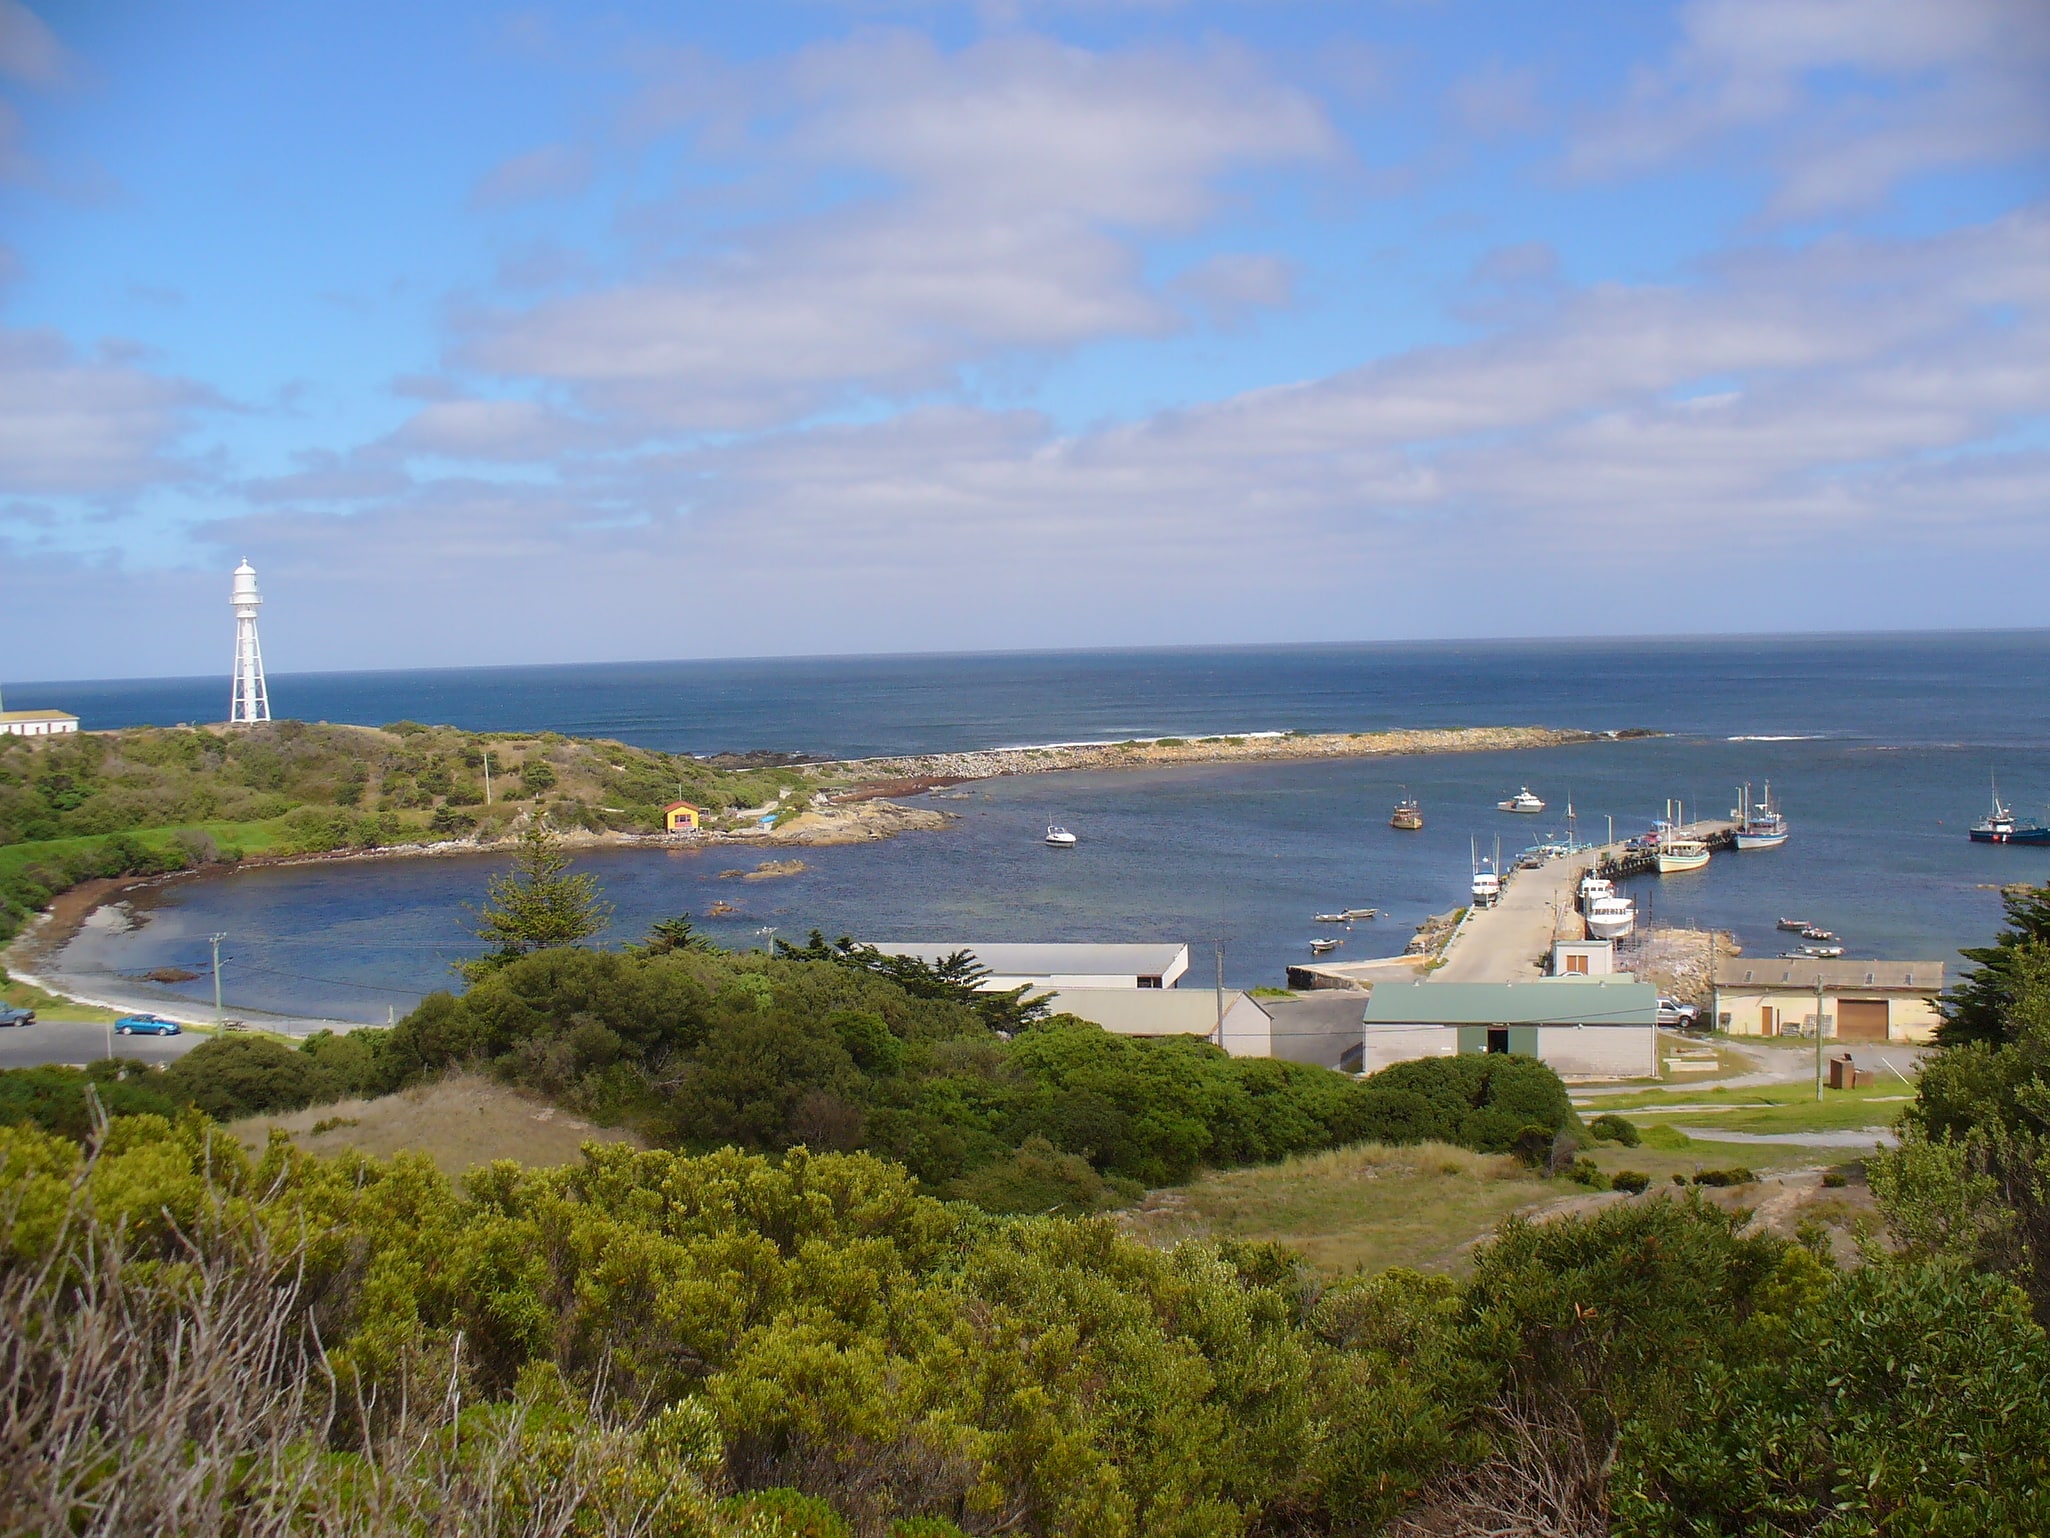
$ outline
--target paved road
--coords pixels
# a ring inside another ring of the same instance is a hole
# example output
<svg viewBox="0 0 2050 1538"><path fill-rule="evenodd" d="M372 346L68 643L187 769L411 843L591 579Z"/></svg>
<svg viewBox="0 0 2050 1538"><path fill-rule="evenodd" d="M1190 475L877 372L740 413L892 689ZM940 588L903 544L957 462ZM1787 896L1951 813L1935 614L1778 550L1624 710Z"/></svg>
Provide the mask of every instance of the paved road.
<svg viewBox="0 0 2050 1538"><path fill-rule="evenodd" d="M81 1064L109 1057L109 1027L104 1024L40 1020L31 1026L0 1029L0 1068L16 1068L58 1064ZM175 1037L113 1036L113 1056L153 1063L168 1063L208 1038L188 1032Z"/></svg>

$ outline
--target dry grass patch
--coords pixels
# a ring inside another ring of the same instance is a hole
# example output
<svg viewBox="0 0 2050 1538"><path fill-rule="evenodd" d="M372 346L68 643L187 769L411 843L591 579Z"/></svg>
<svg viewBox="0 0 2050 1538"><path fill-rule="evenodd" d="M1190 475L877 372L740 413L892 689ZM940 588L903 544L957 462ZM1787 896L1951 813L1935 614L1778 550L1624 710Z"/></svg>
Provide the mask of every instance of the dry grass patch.
<svg viewBox="0 0 2050 1538"><path fill-rule="evenodd" d="M641 1144L631 1132L598 1126L478 1075L454 1075L435 1082L372 1100L349 1100L289 1113L246 1118L229 1128L251 1150L261 1149L273 1127L284 1129L300 1149L326 1155L352 1149L379 1158L407 1151L427 1154L443 1172L455 1176L479 1164L506 1158L534 1168L574 1162L584 1141Z"/></svg>
<svg viewBox="0 0 2050 1538"><path fill-rule="evenodd" d="M1513 1159L1434 1143L1399 1148L1366 1144L1289 1159L1279 1164L1203 1175L1186 1187L1155 1191L1125 1218L1135 1235L1161 1244L1194 1237L1279 1241L1302 1254L1311 1264L1330 1275L1399 1265L1434 1271L1459 1271L1467 1265L1470 1247L1514 1211L1545 1201L1572 1187L1539 1179Z"/></svg>

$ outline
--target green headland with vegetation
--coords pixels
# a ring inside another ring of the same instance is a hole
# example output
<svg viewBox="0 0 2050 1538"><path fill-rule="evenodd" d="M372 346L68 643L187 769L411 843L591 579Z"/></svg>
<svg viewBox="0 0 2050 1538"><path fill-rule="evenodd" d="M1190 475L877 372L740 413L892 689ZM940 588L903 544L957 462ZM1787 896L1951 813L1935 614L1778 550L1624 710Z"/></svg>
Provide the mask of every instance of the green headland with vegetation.
<svg viewBox="0 0 2050 1538"><path fill-rule="evenodd" d="M309 855L490 837L536 819L562 831L660 832L664 804L682 798L715 814L778 803L801 805L806 776L793 768L724 769L691 757L554 734L474 733L401 721L381 728L282 721L231 729L139 728L44 740L0 735L0 941L54 896L92 877L145 876L260 856Z"/></svg>
<svg viewBox="0 0 2050 1538"><path fill-rule="evenodd" d="M1617 1161L1662 1159L1637 1107L1582 1119L1542 1064L1513 1058L1421 1062L1358 1081L1319 1069L1230 1059L1200 1041L1127 1041L979 987L971 961L924 967L821 938L768 955L718 952L677 919L617 954L563 941L603 900L532 833L462 996L436 995L395 1028L306 1041L216 1040L162 1071L124 1064L0 1073L0 1424L0 1523L32 1532L648 1534L701 1538L947 1538L951 1535L1533 1535L2024 1535L2050 1527L2050 891L2011 899L2009 933L1975 957L1950 1034L1901 1116L1902 1148L1865 1161L1878 1215L1856 1233L1766 1221L1773 1198L1743 1169L1658 1179ZM486 1163L452 1179L421 1154L309 1153L282 1129L252 1149L222 1123L251 1112L481 1083L614 1129L570 1164ZM1428 1253L1404 1229L1453 1194L1494 1234L1457 1255ZM1291 1246L1277 1227L1330 1233L1342 1186L1358 1244ZM1500 1196L1551 1197L1527 1217Z"/></svg>

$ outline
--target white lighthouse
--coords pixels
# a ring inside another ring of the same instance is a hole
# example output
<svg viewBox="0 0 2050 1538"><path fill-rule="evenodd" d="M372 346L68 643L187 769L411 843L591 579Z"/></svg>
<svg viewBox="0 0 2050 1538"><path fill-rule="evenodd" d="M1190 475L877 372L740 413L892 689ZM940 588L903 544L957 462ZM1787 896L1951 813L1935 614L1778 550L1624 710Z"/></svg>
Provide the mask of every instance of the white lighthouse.
<svg viewBox="0 0 2050 1538"><path fill-rule="evenodd" d="M245 559L234 571L231 602L236 614L236 650L229 721L234 724L266 722L271 719L257 629L257 613L261 603L255 570Z"/></svg>

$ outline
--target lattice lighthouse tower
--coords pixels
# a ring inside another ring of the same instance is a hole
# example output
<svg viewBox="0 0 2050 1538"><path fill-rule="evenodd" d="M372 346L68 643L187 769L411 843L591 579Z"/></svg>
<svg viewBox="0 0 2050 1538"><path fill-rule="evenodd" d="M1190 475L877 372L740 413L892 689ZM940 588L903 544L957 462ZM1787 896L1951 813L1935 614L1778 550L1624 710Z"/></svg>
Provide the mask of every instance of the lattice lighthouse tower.
<svg viewBox="0 0 2050 1538"><path fill-rule="evenodd" d="M234 571L231 602L236 614L236 651L229 721L233 723L265 722L271 719L257 629L257 613L261 603L255 570L245 559Z"/></svg>

